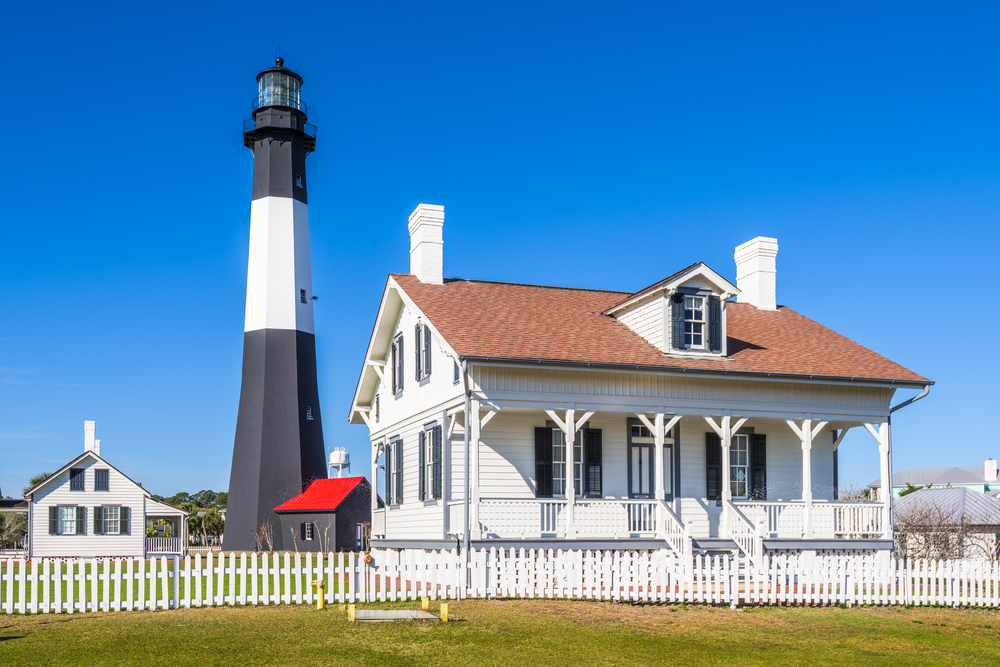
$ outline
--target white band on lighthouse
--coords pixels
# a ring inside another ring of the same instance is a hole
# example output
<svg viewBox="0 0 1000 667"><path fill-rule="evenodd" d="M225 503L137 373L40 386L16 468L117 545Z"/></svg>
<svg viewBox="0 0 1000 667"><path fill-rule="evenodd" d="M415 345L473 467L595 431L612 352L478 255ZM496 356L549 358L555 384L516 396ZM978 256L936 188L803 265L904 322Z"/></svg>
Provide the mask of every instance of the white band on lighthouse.
<svg viewBox="0 0 1000 667"><path fill-rule="evenodd" d="M292 198L269 196L252 200L245 324L245 332L267 329L296 330L314 334L314 326L309 243L308 205Z"/></svg>

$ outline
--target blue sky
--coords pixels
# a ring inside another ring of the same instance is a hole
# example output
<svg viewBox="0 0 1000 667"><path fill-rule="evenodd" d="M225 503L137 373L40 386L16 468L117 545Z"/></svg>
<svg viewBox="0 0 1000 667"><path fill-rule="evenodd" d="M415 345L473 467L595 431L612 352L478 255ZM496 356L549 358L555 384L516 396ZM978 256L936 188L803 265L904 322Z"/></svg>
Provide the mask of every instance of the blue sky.
<svg viewBox="0 0 1000 667"><path fill-rule="evenodd" d="M0 225L0 488L16 496L30 474L59 467L82 450L83 420L96 419L105 457L157 494L227 488L240 385L252 156L242 145L241 121L249 116L257 72L272 65L280 41L285 64L305 77L303 92L319 142L308 164L319 377L327 447L348 446L358 473L369 473L366 429L345 421L386 274L409 270L406 217L419 202L444 204L446 276L635 291L697 260L734 280L733 247L759 234L779 238L777 300L938 382L927 399L895 414L894 466L977 465L1000 452L990 427L1000 366L990 344L1000 326L991 288L1000 240L997 4L743 3L331 3L282 5L246 2L227 6L19 4L7 8L1 49L8 76L6 151L0 170L7 194ZM853 432L841 447L841 482L866 483L879 475L875 440Z"/></svg>

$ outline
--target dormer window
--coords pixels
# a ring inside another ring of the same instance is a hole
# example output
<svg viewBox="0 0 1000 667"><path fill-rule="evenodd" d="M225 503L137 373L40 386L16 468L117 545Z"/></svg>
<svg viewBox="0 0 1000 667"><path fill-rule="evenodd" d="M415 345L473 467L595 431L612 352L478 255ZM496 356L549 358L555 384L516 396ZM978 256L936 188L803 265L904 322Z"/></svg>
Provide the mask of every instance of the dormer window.
<svg viewBox="0 0 1000 667"><path fill-rule="evenodd" d="M704 298L697 296L686 296L684 299L684 344L687 349L704 349L704 328L706 324L704 314Z"/></svg>
<svg viewBox="0 0 1000 667"><path fill-rule="evenodd" d="M712 294L696 293L674 293L670 300L671 337L670 342L672 351L711 352L719 352L722 348L721 298Z"/></svg>

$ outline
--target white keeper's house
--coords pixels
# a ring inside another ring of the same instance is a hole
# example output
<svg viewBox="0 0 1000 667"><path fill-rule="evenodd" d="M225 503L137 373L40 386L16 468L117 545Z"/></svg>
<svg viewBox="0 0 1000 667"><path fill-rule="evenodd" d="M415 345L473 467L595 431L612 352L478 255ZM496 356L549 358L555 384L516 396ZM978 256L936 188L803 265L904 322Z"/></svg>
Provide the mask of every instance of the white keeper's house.
<svg viewBox="0 0 1000 667"><path fill-rule="evenodd" d="M25 494L28 505L27 558L155 557L186 554L187 534L187 513L180 509L153 499L151 494L100 456L100 440L95 439L95 422L89 421L85 423L85 443L83 452ZM169 521L173 528L171 537L145 537L146 523L161 519Z"/></svg>
<svg viewBox="0 0 1000 667"><path fill-rule="evenodd" d="M443 278L443 206L420 205L409 218L411 273L388 276L348 419L370 428L374 485L371 545L375 549L419 549L499 547L610 549L672 549L678 553L738 549L754 560L766 552L867 552L892 549L891 498L884 503L837 502L837 448L849 428L868 430L884 486L888 486L891 461L890 413L926 394L932 382L787 307L776 305L776 239L758 237L735 249L736 285L703 263L693 264L633 293ZM893 407L897 389L921 389L918 396Z"/></svg>

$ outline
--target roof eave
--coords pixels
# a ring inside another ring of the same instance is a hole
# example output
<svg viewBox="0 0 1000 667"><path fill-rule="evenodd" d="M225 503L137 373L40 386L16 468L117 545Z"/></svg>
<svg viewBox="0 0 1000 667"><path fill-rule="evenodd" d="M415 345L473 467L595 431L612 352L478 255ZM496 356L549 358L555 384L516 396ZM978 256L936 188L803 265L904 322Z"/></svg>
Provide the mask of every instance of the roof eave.
<svg viewBox="0 0 1000 667"><path fill-rule="evenodd" d="M584 362L564 360L538 359L473 355L460 355L459 359L482 364L497 363L538 366L572 367L582 369L630 370L648 372L657 372L673 374L725 377L744 377L760 379L770 379L809 380L887 385L895 387L920 388L935 383L927 379L916 380L811 374L702 369L683 367L637 364L627 364L603 362Z"/></svg>

